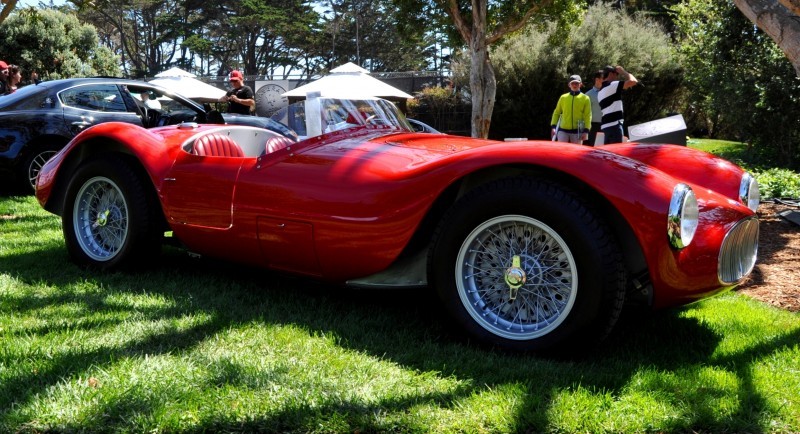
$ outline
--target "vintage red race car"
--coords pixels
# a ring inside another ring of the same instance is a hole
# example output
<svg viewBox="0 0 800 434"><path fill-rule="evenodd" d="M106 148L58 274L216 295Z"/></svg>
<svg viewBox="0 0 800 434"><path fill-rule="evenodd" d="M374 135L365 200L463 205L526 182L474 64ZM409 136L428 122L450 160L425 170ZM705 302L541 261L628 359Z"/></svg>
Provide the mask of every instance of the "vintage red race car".
<svg viewBox="0 0 800 434"><path fill-rule="evenodd" d="M682 146L634 144L609 145L595 148L547 141L505 142L414 132L392 104L379 99L347 100L312 98L283 114L304 139L294 143L270 131L247 126L182 124L149 130L122 123L105 123L84 131L44 166L38 178L36 197L45 209L62 217L67 250L75 263L101 269L137 266L156 257L162 243L171 239L191 252L359 287L429 287L437 292L454 323L481 342L510 349L542 351L583 350L608 335L625 304L656 309L688 303L736 286L754 269L758 244L758 186L753 177L726 160Z"/></svg>

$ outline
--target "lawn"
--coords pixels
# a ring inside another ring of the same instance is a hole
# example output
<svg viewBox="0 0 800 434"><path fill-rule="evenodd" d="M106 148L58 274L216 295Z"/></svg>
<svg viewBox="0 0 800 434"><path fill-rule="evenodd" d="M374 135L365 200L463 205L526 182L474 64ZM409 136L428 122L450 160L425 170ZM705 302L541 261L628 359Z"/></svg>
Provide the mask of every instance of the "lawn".
<svg viewBox="0 0 800 434"><path fill-rule="evenodd" d="M211 260L191 258L180 250L165 249L159 266L146 272L106 274L77 269L67 258L58 218L41 210L33 198L0 195L0 432L279 432L800 432L800 315L775 309L734 292L683 308L647 315L628 315L602 349L578 360L547 360L528 355L502 353L476 346L448 328L430 291L357 291Z"/></svg>

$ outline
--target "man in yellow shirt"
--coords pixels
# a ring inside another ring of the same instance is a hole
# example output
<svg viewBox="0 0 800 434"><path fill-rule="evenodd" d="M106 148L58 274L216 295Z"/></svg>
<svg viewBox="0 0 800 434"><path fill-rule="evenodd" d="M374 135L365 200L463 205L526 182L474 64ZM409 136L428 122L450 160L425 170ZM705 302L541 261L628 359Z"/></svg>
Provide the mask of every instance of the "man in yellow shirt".
<svg viewBox="0 0 800 434"><path fill-rule="evenodd" d="M555 141L579 144L588 138L588 134L592 119L591 102L590 98L581 92L582 81L579 75L572 75L569 79L569 84L570 92L562 95L559 99L551 119L551 135Z"/></svg>

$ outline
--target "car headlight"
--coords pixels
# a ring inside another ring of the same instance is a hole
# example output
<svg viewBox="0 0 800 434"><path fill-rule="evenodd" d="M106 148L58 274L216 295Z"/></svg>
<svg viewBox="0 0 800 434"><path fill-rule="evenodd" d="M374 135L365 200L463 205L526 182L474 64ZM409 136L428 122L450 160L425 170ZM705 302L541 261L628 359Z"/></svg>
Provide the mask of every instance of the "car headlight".
<svg viewBox="0 0 800 434"><path fill-rule="evenodd" d="M670 244L675 248L681 249L689 245L694 237L699 221L699 214L697 200L695 195L690 186L681 183L675 186L670 203L668 218L668 223L667 232Z"/></svg>
<svg viewBox="0 0 800 434"><path fill-rule="evenodd" d="M755 212L759 206L760 200L760 192L758 183L754 177L748 173L745 173L741 180L739 190L739 197L742 203L746 205L750 209Z"/></svg>

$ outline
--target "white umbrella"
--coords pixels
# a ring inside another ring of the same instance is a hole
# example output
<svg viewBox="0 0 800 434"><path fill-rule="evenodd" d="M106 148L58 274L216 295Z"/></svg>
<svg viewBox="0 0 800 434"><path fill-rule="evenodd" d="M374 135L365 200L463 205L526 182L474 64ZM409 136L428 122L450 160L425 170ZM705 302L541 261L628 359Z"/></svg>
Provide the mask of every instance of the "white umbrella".
<svg viewBox="0 0 800 434"><path fill-rule="evenodd" d="M196 75L177 67L174 67L162 72L155 75L155 77L159 78L168 77L196 77Z"/></svg>
<svg viewBox="0 0 800 434"><path fill-rule="evenodd" d="M208 84L189 76L170 76L166 77L153 79L149 83L160 86L187 98L200 102L215 102L225 95L226 91Z"/></svg>
<svg viewBox="0 0 800 434"><path fill-rule="evenodd" d="M320 97L345 97L349 98L368 97L377 97L395 99L409 99L414 97L369 75L368 71L352 63L348 63L331 70L331 74L305 85L286 92L281 95L288 97L304 97L311 92L320 92Z"/></svg>

